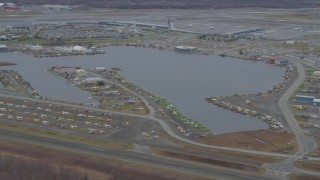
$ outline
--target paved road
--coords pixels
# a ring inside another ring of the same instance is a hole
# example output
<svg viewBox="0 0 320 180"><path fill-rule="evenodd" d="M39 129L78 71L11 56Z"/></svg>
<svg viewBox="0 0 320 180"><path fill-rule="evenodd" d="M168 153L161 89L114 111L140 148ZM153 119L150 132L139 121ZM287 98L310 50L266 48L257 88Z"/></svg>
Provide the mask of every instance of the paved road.
<svg viewBox="0 0 320 180"><path fill-rule="evenodd" d="M297 64L298 68L298 72L299 74L298 78L287 90L280 98L278 102L278 106L283 113L285 117L293 132L296 132L300 135L295 134L298 139L299 148L303 144L306 152L309 145L310 145L310 139L305 136L301 130L298 124L288 107L289 98L293 93L300 85L304 81L305 77L304 70L301 64ZM149 108L150 112L147 116L147 118L157 121L168 134L176 139L196 145L206 147L224 150L232 150L237 149L238 152L243 152L252 153L256 154L257 152L250 151L241 149L233 148L232 149L223 147L213 146L209 145L209 146L191 141L180 136L174 133L167 124L162 120L156 117L155 116L155 109L151 106L146 98L137 93L118 83L110 81L110 80L91 71L90 70L90 74L99 77L103 79L107 82L118 86L131 93L141 99L145 104ZM297 152L295 157L287 157L290 159L297 159L302 158L304 154L300 154ZM264 154L267 152L263 152L262 156L263 155L269 155L274 156L274 153L270 154ZM311 148L313 148L315 144L311 144ZM278 157L283 155L279 154L276 154ZM308 141L309 143L304 143ZM303 138L303 140L300 139Z"/></svg>
<svg viewBox="0 0 320 180"><path fill-rule="evenodd" d="M299 149L295 154L290 156L283 154L279 154L248 150L242 150L244 149L221 147L215 146L202 144L188 140L174 133L170 128L164 121L160 119L155 117L155 110L144 97L125 87L120 84L112 82L110 80L103 78L109 82L117 85L138 97L146 104L150 111L150 113L146 116L150 119L157 121L168 134L176 139L192 144L204 147L211 148L241 152L256 154L261 155L267 155L287 158L286 160L280 163L272 164L267 164L263 166L267 169L266 176L268 177L286 179L288 174L296 172L302 172L315 175L320 175L320 174L315 173L307 171L303 171L297 168L292 163L297 160L302 158L307 153L313 150L317 146L312 138L305 135L302 131L298 123L290 110L288 102L290 97L294 92L303 82L305 78L305 74L303 66L299 63L296 63L296 68L297 66L299 76L296 80L278 100L278 106L284 115L285 119L292 131L296 137ZM320 160L317 158L312 158L315 160Z"/></svg>
<svg viewBox="0 0 320 180"><path fill-rule="evenodd" d="M174 138L183 142L203 147L214 149L232 151L245 153L249 153L258 155L262 155L278 157L289 158L296 158L296 156L294 155L283 154L268 152L259 151L243 149L239 148L233 148L217 146L204 144L196 142L193 141L180 136L176 134L171 129L166 122L165 122L161 119L154 117L150 117L150 115L140 115L125 113L110 111L100 109L92 107L88 107L60 102L56 102L45 100L38 100L26 97L22 97L3 94L0 94L0 98L1 97L13 98L21 100L26 100L31 102L35 102L44 103L63 106L68 107L81 109L85 110L89 110L106 113L112 113L116 115L135 117L145 119L150 119L155 121L158 122L163 129L167 133Z"/></svg>
<svg viewBox="0 0 320 180"><path fill-rule="evenodd" d="M93 75L97 77L101 78L106 82L109 84L112 84L117 86L132 94L140 99L147 107L149 111L148 117L154 117L155 115L155 109L151 106L146 98L132 90L126 87L121 84L114 82L98 74L91 71L89 71L90 75Z"/></svg>
<svg viewBox="0 0 320 180"><path fill-rule="evenodd" d="M315 65L316 61L315 61L305 58L303 60L298 57L291 55L287 55L283 57L285 58L289 57L292 61L300 63L307 66L311 67L315 69L320 70L320 68Z"/></svg>
<svg viewBox="0 0 320 180"><path fill-rule="evenodd" d="M80 109L84 109L96 111L100 112L111 113L119 115L128 116L146 119L150 119L158 122L161 126L168 134L174 138L183 142L203 147L221 150L234 151L234 152L247 153L258 155L263 155L277 157L287 158L287 160L282 162L283 163L265 165L269 173L272 171L277 172L282 172L281 174L289 173L299 171L292 164L295 160L300 159L308 152L314 148L314 142L304 135L297 122L294 118L292 114L289 109L288 100L291 95L299 86L303 81L305 77L303 68L301 64L297 64L299 75L298 79L294 82L290 88L285 92L279 100L278 104L284 115L290 128L292 129L296 136L299 147L298 152L292 155L267 152L235 148L224 147L211 145L203 144L189 140L176 134L171 129L165 121L154 116L154 109L148 102L144 97L121 85L117 83L112 82L130 92L138 97L144 102L145 102L150 111L149 115L136 115L132 114L109 111L96 108L92 107L87 107L60 102L56 102L45 100L37 100L25 97L20 97L2 94L0 96L18 99L38 102L65 106L68 107L74 107ZM320 161L320 158L310 158L310 160L315 160Z"/></svg>
<svg viewBox="0 0 320 180"><path fill-rule="evenodd" d="M304 133L300 127L298 122L294 117L290 109L289 104L289 99L296 89L298 89L305 79L306 78L305 73L303 66L299 63L295 64L298 70L299 75L297 79L287 91L280 98L278 102L278 105L281 111L282 111L286 121L290 127L293 131L297 139L298 145L299 145L299 149L297 153L295 154L298 156L303 156L306 152L310 151L315 148L315 144L314 141L310 142L310 138L304 134Z"/></svg>
<svg viewBox="0 0 320 180"><path fill-rule="evenodd" d="M297 172L301 172L301 170L300 170L293 165L293 162L299 159L303 158L304 155L311 151L316 147L316 143L314 142L313 138L305 135L299 125L298 121L295 119L289 106L289 99L296 89L298 89L305 79L305 72L303 67L300 63L296 62L295 65L297 68L299 76L296 80L279 99L278 101L278 105L284 116L287 123L296 137L299 150L293 155L295 156L291 157L280 163L271 164L267 164L263 166L270 171L266 173L281 172L292 173ZM308 173L308 171L304 171L304 173ZM285 175L283 174L278 174L281 175ZM320 172L319 174L316 175L320 175Z"/></svg>
<svg viewBox="0 0 320 180"><path fill-rule="evenodd" d="M0 129L0 134L1 138L20 141L40 145L51 146L55 148L60 148L78 152L93 154L93 155L103 157L110 159L114 159L122 161L164 169L186 173L187 172L198 175L210 178L226 179L237 180L254 180L258 179L267 180L272 179L267 177L263 177L260 175L252 173L247 173L239 171L213 166L202 164L200 163L187 161L147 154L128 151L113 150L80 142L76 142L62 139L55 138L47 136L43 136L7 131L9 130Z"/></svg>

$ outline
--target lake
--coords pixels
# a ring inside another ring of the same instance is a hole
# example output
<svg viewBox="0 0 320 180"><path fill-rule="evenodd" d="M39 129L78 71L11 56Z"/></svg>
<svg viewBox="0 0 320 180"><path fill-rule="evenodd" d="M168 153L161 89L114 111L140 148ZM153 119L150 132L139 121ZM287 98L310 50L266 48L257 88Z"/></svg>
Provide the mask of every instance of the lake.
<svg viewBox="0 0 320 180"><path fill-rule="evenodd" d="M262 62L256 62L226 57L222 57L211 55L204 55L182 54L169 51L163 51L156 49L129 47L108 47L104 49L107 53L93 56L77 56L50 58L38 58L18 52L4 53L0 53L0 60L4 61L17 63L17 66L1 67L1 69L13 69L19 72L42 96L46 96L50 98L74 102L90 102L87 93L68 83L64 79L43 70L55 66L79 66L84 69L102 66L109 68L114 67L119 67L124 71L120 72L131 82L159 96L167 99L171 102L184 114L200 122L209 128L213 133L218 134L230 132L250 130L265 129L269 126L258 119L247 116L243 116L214 106L206 102L204 98L215 96L220 96L260 92L269 90L276 84L282 81L285 71L285 67L272 66Z"/></svg>

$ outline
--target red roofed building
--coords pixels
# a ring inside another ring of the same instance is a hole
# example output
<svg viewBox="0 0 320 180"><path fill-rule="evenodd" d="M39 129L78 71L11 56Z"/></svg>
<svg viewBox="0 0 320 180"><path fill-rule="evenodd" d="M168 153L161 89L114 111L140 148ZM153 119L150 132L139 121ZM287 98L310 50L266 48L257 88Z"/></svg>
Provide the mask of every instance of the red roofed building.
<svg viewBox="0 0 320 180"><path fill-rule="evenodd" d="M14 3L0 3L0 10L11 11L15 11L20 10L20 7L15 5Z"/></svg>
<svg viewBox="0 0 320 180"><path fill-rule="evenodd" d="M51 68L52 70L53 71L61 73L67 72L68 73L77 72L75 71L82 68L79 67L53 67Z"/></svg>

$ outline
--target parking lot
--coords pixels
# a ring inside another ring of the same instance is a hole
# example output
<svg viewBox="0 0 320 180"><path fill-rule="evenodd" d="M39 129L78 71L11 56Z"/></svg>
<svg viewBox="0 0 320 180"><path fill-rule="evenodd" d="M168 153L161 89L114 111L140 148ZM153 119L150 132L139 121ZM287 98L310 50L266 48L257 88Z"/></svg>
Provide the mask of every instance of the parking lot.
<svg viewBox="0 0 320 180"><path fill-rule="evenodd" d="M7 98L3 98L0 102L0 117L2 122L8 124L21 125L37 129L48 130L64 134L75 135L79 137L84 137L102 139L120 140L126 142L131 142L163 144L163 141L159 135L160 129L159 125L152 121L148 120L117 115L110 113L96 112L94 111L67 107L60 105L42 103L30 101Z"/></svg>

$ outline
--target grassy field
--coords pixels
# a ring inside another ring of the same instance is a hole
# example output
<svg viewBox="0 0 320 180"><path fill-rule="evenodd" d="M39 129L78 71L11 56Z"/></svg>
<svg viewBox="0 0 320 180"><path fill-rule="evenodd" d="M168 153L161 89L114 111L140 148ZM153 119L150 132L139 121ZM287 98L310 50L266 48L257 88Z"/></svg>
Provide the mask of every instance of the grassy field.
<svg viewBox="0 0 320 180"><path fill-rule="evenodd" d="M296 115L294 116L297 121L301 122L305 122L306 121L304 116Z"/></svg>
<svg viewBox="0 0 320 180"><path fill-rule="evenodd" d="M0 62L0 66L6 66L17 65L15 63L7 62Z"/></svg>
<svg viewBox="0 0 320 180"><path fill-rule="evenodd" d="M313 52L317 54L320 54L320 46L316 46L315 48L314 46Z"/></svg>
<svg viewBox="0 0 320 180"><path fill-rule="evenodd" d="M304 51L310 50L309 44L306 42L297 42L293 44L292 45L283 43L277 45L278 47L285 48L294 49L298 49Z"/></svg>
<svg viewBox="0 0 320 180"><path fill-rule="evenodd" d="M314 139L316 142L318 146L316 149L308 154L310 156L316 157L320 157L320 145L319 147L320 143L320 137L314 137ZM319 171L320 169L320 162L319 164Z"/></svg>
<svg viewBox="0 0 320 180"><path fill-rule="evenodd" d="M297 145L295 141L295 138L293 134L277 132L268 130L259 130L255 131L250 131L230 133L209 137L199 138L198 141L204 143L221 146L239 148L250 149L264 151L284 153L293 154L297 149Z"/></svg>
<svg viewBox="0 0 320 180"><path fill-rule="evenodd" d="M290 174L289 176L289 180L319 180L320 178L320 177L308 175L302 174Z"/></svg>
<svg viewBox="0 0 320 180"><path fill-rule="evenodd" d="M91 44L96 45L102 45L118 43L118 44L127 43L134 43L139 42L139 38L137 37L131 37L129 38L98 38L78 39L71 39L65 40L63 45L87 45ZM9 46L26 45L50 45L50 41L49 39L31 38L27 38L29 39L17 40L5 41L2 43Z"/></svg>
<svg viewBox="0 0 320 180"><path fill-rule="evenodd" d="M185 153L174 151L170 151L161 149L157 148L159 149L155 149L155 152L161 155L185 160L194 161L211 165L220 166L222 167L236 169L236 170L252 172L259 173L264 173L264 171L261 167L257 166L248 165L243 163L233 162L229 161L225 161L220 159L209 158L204 156L194 155L190 153Z"/></svg>
<svg viewBox="0 0 320 180"><path fill-rule="evenodd" d="M308 161L298 160L300 161L296 161L295 160L294 165L298 167L298 168L305 169L318 172L320 171L320 163L316 161Z"/></svg>
<svg viewBox="0 0 320 180"><path fill-rule="evenodd" d="M164 180L185 179L183 180L202 179L207 179L190 173L180 172L163 168L156 168L141 164L136 164L128 162L117 160L104 155L100 155L83 152L79 152L40 145L25 143L2 138L0 138L0 179L37 179L54 180L58 179L67 180L100 180L123 179L143 179Z"/></svg>
<svg viewBox="0 0 320 180"><path fill-rule="evenodd" d="M118 44L125 43L133 43L138 42L138 38L134 37L130 37L132 38L97 38L79 39L73 39L67 40L66 39L65 44L70 45L85 45L89 44L100 45L104 45L110 43L120 43Z"/></svg>
<svg viewBox="0 0 320 180"><path fill-rule="evenodd" d="M49 40L45 39L31 38L27 38L29 39L18 40L4 41L3 44L10 46L26 45L45 45L49 43Z"/></svg>
<svg viewBox="0 0 320 180"><path fill-rule="evenodd" d="M42 129L38 129L29 127L23 126L14 125L1 123L0 128L4 128L16 131L25 133L29 133L47 136L47 135L50 136L58 138L71 140L74 141L83 142L87 143L104 147L116 149L123 150L129 149L133 147L132 144L128 143L119 142L113 141L104 141L91 138L82 137L74 135L68 134L64 134L52 131Z"/></svg>

